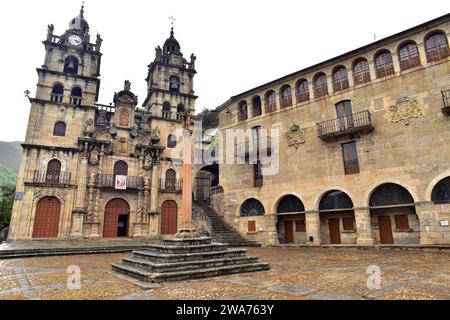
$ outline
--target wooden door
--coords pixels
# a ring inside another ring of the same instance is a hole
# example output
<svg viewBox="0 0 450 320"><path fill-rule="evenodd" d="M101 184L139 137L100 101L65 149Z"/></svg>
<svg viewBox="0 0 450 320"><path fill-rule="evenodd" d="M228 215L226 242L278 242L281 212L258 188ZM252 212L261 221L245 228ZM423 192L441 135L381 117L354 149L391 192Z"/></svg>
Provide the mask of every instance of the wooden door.
<svg viewBox="0 0 450 320"><path fill-rule="evenodd" d="M128 203L124 200L120 199L113 199L105 206L104 229L103 234L104 238L114 238L119 237L119 218L123 220L123 216L129 216L129 207ZM125 234L126 237L128 234L128 222L125 226L120 225L120 231L121 235Z"/></svg>
<svg viewBox="0 0 450 320"><path fill-rule="evenodd" d="M333 244L341 244L340 227L340 219L329 219L329 225L330 239L330 243Z"/></svg>
<svg viewBox="0 0 450 320"><path fill-rule="evenodd" d="M336 111L340 130L346 130L354 127L353 118L352 106L350 101L344 101L336 105Z"/></svg>
<svg viewBox="0 0 450 320"><path fill-rule="evenodd" d="M285 221L285 227L284 225L285 233L285 243L288 244L292 244L294 243L293 222L294 221Z"/></svg>
<svg viewBox="0 0 450 320"><path fill-rule="evenodd" d="M392 244L394 243L392 231L391 222L390 216L378 216L379 229L380 235L380 243L383 244Z"/></svg>
<svg viewBox="0 0 450 320"><path fill-rule="evenodd" d="M173 235L177 233L178 231L177 217L178 215L178 209L177 205L175 201L165 201L162 207L161 214L161 234L164 235Z"/></svg>
<svg viewBox="0 0 450 320"><path fill-rule="evenodd" d="M45 197L39 201L37 205L36 210L33 233L32 238L55 238L58 236L61 204L58 199L54 197Z"/></svg>

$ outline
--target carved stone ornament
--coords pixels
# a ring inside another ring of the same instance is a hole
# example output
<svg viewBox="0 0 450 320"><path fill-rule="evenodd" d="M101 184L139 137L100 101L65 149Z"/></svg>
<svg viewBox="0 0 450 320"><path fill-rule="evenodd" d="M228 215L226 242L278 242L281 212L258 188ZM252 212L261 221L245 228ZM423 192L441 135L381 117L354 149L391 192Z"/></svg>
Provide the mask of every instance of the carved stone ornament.
<svg viewBox="0 0 450 320"><path fill-rule="evenodd" d="M418 118L424 115L422 108L419 105L417 99L412 99L408 97L403 97L396 101L395 105L390 107L391 117L391 122L393 123L404 122L405 125L409 125L411 120L411 119Z"/></svg>
<svg viewBox="0 0 450 320"><path fill-rule="evenodd" d="M297 150L299 146L299 145L305 143L305 137L304 139L305 131L301 129L298 125L293 125L285 135L285 137L287 141L287 145L290 147L294 146Z"/></svg>
<svg viewBox="0 0 450 320"><path fill-rule="evenodd" d="M88 119L85 124L85 127L83 132L85 137L88 137L86 138L92 137L95 131L94 122L92 119Z"/></svg>
<svg viewBox="0 0 450 320"><path fill-rule="evenodd" d="M134 139L138 137L138 131L136 127L133 127L131 131L130 132L130 136Z"/></svg>
<svg viewBox="0 0 450 320"><path fill-rule="evenodd" d="M129 126L130 116L130 114L128 110L124 109L121 109L119 115L119 122L120 126L127 127Z"/></svg>
<svg viewBox="0 0 450 320"><path fill-rule="evenodd" d="M89 160L89 164L94 165L94 166L99 164L99 151L98 153L97 148L94 148L91 152Z"/></svg>
<svg viewBox="0 0 450 320"><path fill-rule="evenodd" d="M33 199L36 202L45 197L55 197L62 202L64 202L66 197L67 193L64 189L54 188L40 188L35 191Z"/></svg>

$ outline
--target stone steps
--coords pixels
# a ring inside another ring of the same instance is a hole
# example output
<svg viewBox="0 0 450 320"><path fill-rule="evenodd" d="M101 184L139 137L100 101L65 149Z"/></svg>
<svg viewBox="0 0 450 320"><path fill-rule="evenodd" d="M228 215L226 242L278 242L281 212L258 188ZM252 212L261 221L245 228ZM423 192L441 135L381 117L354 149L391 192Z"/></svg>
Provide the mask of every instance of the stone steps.
<svg viewBox="0 0 450 320"><path fill-rule="evenodd" d="M253 257L242 256L240 257L228 258L224 258L209 260L186 261L182 262L166 263L155 263L140 259L133 258L127 258L123 260L123 265L137 268L153 273L171 272L182 271L187 269L191 270L212 268L233 265L250 264L254 264L258 262L258 257Z"/></svg>
<svg viewBox="0 0 450 320"><path fill-rule="evenodd" d="M248 273L253 272L266 271L270 269L269 265L264 263L254 263L250 264L244 264L210 268L196 270L176 271L178 272L151 273L140 268L132 267L121 264L112 264L113 271L139 280L145 282L158 283L176 281L182 281L196 279L207 278L240 273Z"/></svg>
<svg viewBox="0 0 450 320"><path fill-rule="evenodd" d="M123 260L120 264L112 264L112 270L123 275L146 282L157 283L169 281L178 281L211 277L229 274L264 271L269 269L269 265L264 263L259 263L257 257L252 257L246 256L246 250L240 249L228 249L226 244L212 243L210 238L200 238L196 239L170 239L164 240L163 245L148 245L145 250L139 251L134 251L132 256Z"/></svg>
<svg viewBox="0 0 450 320"><path fill-rule="evenodd" d="M221 257L226 258L232 258L245 256L247 250L222 250L224 251L208 252L202 253L180 254L161 254L145 251L137 251L133 252L133 255L141 259L146 260L150 262L161 263L173 263L177 262L190 261L196 261L204 259L217 259Z"/></svg>

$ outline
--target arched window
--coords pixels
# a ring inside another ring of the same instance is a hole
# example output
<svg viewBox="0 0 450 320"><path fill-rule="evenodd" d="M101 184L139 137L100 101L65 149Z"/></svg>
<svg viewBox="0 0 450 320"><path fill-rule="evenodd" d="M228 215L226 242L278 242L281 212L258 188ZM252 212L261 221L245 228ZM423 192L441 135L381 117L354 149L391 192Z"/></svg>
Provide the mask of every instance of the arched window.
<svg viewBox="0 0 450 320"><path fill-rule="evenodd" d="M58 160L54 159L50 161L49 162L47 166L46 177L46 183L51 184L58 184L60 180L61 174L61 162Z"/></svg>
<svg viewBox="0 0 450 320"><path fill-rule="evenodd" d="M164 186L166 191L175 191L176 189L176 181L177 177L176 176L176 171L172 169L170 169L166 171L165 178Z"/></svg>
<svg viewBox="0 0 450 320"><path fill-rule="evenodd" d="M177 93L179 93L181 85L180 80L177 76L172 75L169 79L169 88L170 92Z"/></svg>
<svg viewBox="0 0 450 320"><path fill-rule="evenodd" d="M434 188L432 192L431 200L436 204L443 204L450 203L450 177L447 177L439 182Z"/></svg>
<svg viewBox="0 0 450 320"><path fill-rule="evenodd" d="M354 84L357 85L369 82L371 80L370 73L369 64L367 60L365 59L361 59L354 64L353 70L353 74Z"/></svg>
<svg viewBox="0 0 450 320"><path fill-rule="evenodd" d="M396 74L395 73L392 56L390 52L388 51L385 51L378 53L375 58L375 64L376 74L377 78L381 78L386 77L392 75Z"/></svg>
<svg viewBox="0 0 450 320"><path fill-rule="evenodd" d="M263 204L262 206L261 202L255 199L248 199L242 204L240 212L242 216L246 217L257 216L262 216L265 214L265 210Z"/></svg>
<svg viewBox="0 0 450 320"><path fill-rule="evenodd" d="M170 119L171 115L171 104L167 101L163 103L162 112L162 117L165 119Z"/></svg>
<svg viewBox="0 0 450 320"><path fill-rule="evenodd" d="M123 176L128 176L128 166L126 162L122 161L117 161L114 166L114 170L113 172L114 176L118 175Z"/></svg>
<svg viewBox="0 0 450 320"><path fill-rule="evenodd" d="M324 73L320 73L316 75L314 81L314 92L315 98L320 98L325 96L328 95L328 87L327 78L325 74Z"/></svg>
<svg viewBox="0 0 450 320"><path fill-rule="evenodd" d="M252 106L253 110L253 117L256 117L262 115L262 107L261 98L258 96L257 96L253 98Z"/></svg>
<svg viewBox="0 0 450 320"><path fill-rule="evenodd" d="M297 102L300 103L305 102L310 100L309 85L307 80L303 79L303 80L298 81L297 86Z"/></svg>
<svg viewBox="0 0 450 320"><path fill-rule="evenodd" d="M265 98L265 105L266 113L270 113L276 110L276 95L274 91L272 90L271 90L267 92Z"/></svg>
<svg viewBox="0 0 450 320"><path fill-rule="evenodd" d="M63 101L64 93L64 88L62 84L55 84L52 89L51 97L51 101L59 103Z"/></svg>
<svg viewBox="0 0 450 320"><path fill-rule="evenodd" d="M239 103L238 114L238 120L240 121L244 121L248 119L248 108L247 103L246 101L242 101Z"/></svg>
<svg viewBox="0 0 450 320"><path fill-rule="evenodd" d="M420 58L418 50L416 43L412 42L408 42L400 47L399 52L399 59L400 67L402 71L410 69L415 67L420 66Z"/></svg>
<svg viewBox="0 0 450 320"><path fill-rule="evenodd" d="M448 42L447 38L445 34L441 32L437 32L427 37L425 44L425 48L428 62L432 62L447 58L450 55Z"/></svg>
<svg viewBox="0 0 450 320"><path fill-rule="evenodd" d="M387 183L378 187L373 193L370 199L369 203L370 207L378 207L400 205L413 204L414 202L413 198L409 192L403 187L397 184L391 183Z"/></svg>
<svg viewBox="0 0 450 320"><path fill-rule="evenodd" d="M334 92L338 92L349 88L349 84L348 75L347 69L343 66L339 66L341 67L336 68L333 74L333 90Z"/></svg>
<svg viewBox="0 0 450 320"><path fill-rule="evenodd" d="M56 122L54 126L53 135L53 136L64 137L66 133L66 124L63 122Z"/></svg>
<svg viewBox="0 0 450 320"><path fill-rule="evenodd" d="M183 104L179 104L177 107L177 121L181 121L183 119L183 115L186 111L186 109L184 105Z"/></svg>
<svg viewBox="0 0 450 320"><path fill-rule="evenodd" d="M177 144L177 139L175 135L170 134L168 137L167 142L167 147L171 149L176 148Z"/></svg>
<svg viewBox="0 0 450 320"><path fill-rule="evenodd" d="M64 73L73 74L78 74L79 62L77 58L73 56L70 56L66 58L64 66Z"/></svg>
<svg viewBox="0 0 450 320"><path fill-rule="evenodd" d="M328 192L322 199L319 206L319 210L323 211L324 210L331 210L348 209L352 209L354 206L352 201L350 197L345 193L341 191L337 190L333 190L333 191Z"/></svg>
<svg viewBox="0 0 450 320"><path fill-rule="evenodd" d="M277 213L300 213L305 211L305 208L301 200L296 197L296 196L292 195L288 195L288 196L283 197L280 201L277 207Z"/></svg>
<svg viewBox="0 0 450 320"><path fill-rule="evenodd" d="M292 106L292 91L290 86L288 85L286 85L282 87L280 91L281 95L280 98L280 102L281 108L289 107Z"/></svg>
<svg viewBox="0 0 450 320"><path fill-rule="evenodd" d="M82 90L80 87L76 86L72 88L71 92L70 103L73 105L81 105L82 94Z"/></svg>

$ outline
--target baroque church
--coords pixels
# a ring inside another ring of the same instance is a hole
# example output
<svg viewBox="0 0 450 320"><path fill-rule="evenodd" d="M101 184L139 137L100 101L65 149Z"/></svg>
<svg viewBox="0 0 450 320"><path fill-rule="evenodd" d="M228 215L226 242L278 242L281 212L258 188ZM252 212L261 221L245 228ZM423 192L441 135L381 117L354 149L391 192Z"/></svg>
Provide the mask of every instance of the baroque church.
<svg viewBox="0 0 450 320"><path fill-rule="evenodd" d="M194 114L196 97L193 86L196 56L191 55L189 63L183 56L179 42L175 39L173 28L163 47L156 47L154 61L148 66L147 95L141 107L129 81L124 82L123 90L114 94L113 104L107 105L99 104L100 76L102 38L98 35L92 42L83 6L78 16L71 20L65 33L59 36L54 34L54 26L49 24L45 47L45 63L37 69L38 77L37 90L34 98L30 97L31 109L19 172L11 223L9 239L88 238L149 238L175 234L181 219L182 181L182 156L171 157L180 142L175 133L183 128L183 122Z"/></svg>

